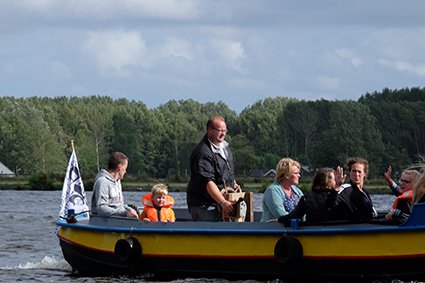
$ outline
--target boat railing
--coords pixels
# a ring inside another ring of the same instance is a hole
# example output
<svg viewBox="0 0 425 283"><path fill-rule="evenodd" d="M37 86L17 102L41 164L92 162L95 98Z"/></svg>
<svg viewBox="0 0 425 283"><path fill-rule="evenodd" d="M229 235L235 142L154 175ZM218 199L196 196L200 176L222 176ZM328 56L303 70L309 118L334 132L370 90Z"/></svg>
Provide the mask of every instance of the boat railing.
<svg viewBox="0 0 425 283"><path fill-rule="evenodd" d="M363 223L387 225L393 225L395 226L406 227L425 226L425 203L418 203L413 206L411 215L407 221L401 224L394 222L389 221L385 221L386 219L382 217L366 221L360 221L356 222L344 220L331 221L311 222L299 222L299 226L334 226L348 224L359 224ZM174 211L176 216L177 222L191 222L192 220L191 216L187 208L175 208ZM260 222L262 212L260 211L254 211L254 222ZM124 221L127 218L123 217L122 218Z"/></svg>

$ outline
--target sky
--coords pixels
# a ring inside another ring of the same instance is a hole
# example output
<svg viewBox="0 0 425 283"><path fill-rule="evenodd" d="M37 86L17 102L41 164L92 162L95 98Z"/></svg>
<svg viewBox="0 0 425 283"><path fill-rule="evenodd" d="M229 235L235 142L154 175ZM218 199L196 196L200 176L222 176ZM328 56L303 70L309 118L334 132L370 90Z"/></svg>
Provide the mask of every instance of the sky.
<svg viewBox="0 0 425 283"><path fill-rule="evenodd" d="M169 101L192 99L201 103L221 101L238 113L253 104L268 97L289 97L304 100L356 100L362 95L387 88L396 89L425 86L425 1L365 0L265 0L261 1L245 0L73 0L24 0L18 1L0 0L0 96L29 97L85 96L98 95L140 101L151 109Z"/></svg>

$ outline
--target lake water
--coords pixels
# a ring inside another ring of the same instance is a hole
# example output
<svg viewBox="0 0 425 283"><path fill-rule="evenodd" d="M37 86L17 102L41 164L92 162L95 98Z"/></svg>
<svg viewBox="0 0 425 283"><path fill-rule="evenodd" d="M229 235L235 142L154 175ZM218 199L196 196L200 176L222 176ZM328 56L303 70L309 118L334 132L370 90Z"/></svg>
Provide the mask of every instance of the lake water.
<svg viewBox="0 0 425 283"><path fill-rule="evenodd" d="M55 232L55 223L59 211L61 191L0 191L0 282L121 282L146 282L143 278L111 277L75 277L71 275L71 268L63 258ZM387 195L374 195L373 200L378 210L389 210L395 197ZM140 206L143 192L124 192L125 203L133 203ZM176 207L185 209L185 193L170 193L176 200ZM215 279L185 279L172 282L228 282L227 280ZM254 194L254 210L261 211L262 194ZM91 201L91 192L87 192L87 197Z"/></svg>

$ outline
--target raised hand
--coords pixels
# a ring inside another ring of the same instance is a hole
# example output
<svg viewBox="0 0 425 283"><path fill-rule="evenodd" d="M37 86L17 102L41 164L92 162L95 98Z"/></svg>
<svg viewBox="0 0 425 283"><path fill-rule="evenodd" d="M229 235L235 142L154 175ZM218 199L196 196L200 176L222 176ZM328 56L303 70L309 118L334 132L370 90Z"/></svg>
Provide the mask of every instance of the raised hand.
<svg viewBox="0 0 425 283"><path fill-rule="evenodd" d="M342 167L341 166L337 166L336 170L336 174L335 179L337 187L341 186L344 183L346 176L344 173L344 171Z"/></svg>
<svg viewBox="0 0 425 283"><path fill-rule="evenodd" d="M386 182L391 181L392 181L391 177L392 173L392 169L391 165L389 165L386 172L384 173L385 179L388 181Z"/></svg>

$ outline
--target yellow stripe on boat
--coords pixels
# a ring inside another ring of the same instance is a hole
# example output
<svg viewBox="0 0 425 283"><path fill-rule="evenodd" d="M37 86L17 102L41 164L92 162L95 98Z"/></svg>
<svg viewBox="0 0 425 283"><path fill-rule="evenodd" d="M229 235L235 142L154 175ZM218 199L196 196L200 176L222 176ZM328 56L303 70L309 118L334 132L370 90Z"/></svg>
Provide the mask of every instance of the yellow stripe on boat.
<svg viewBox="0 0 425 283"><path fill-rule="evenodd" d="M189 257L193 256L234 257L272 257L274 254L274 247L279 237L275 235L261 235L261 242L258 235L223 235L193 234L136 234L94 231L78 229L71 229L67 227L61 227L59 236L64 240L80 246L105 252L113 253L116 242L120 239L131 237L137 238L140 244L141 244L144 256L184 256Z"/></svg>
<svg viewBox="0 0 425 283"><path fill-rule="evenodd" d="M302 244L305 257L318 257L341 258L366 257L396 257L401 256L405 257L425 255L425 241L423 241L425 234L423 231L405 231L402 233L376 232L372 233L336 234L330 234L316 235L313 237L306 235L300 235L298 238Z"/></svg>
<svg viewBox="0 0 425 283"><path fill-rule="evenodd" d="M281 236L270 234L252 234L246 235L236 234L192 234L188 233L170 234L160 233L136 234L113 232L107 232L61 227L59 236L64 240L83 247L113 254L116 241L120 239L131 237L135 237L141 244L144 256L219 257L228 257L261 258L274 256L274 247ZM307 234L300 234L296 236L303 246L303 258L348 258L401 257L420 256L425 255L424 231L406 231L402 233L380 232L368 233L317 234L313 237Z"/></svg>

